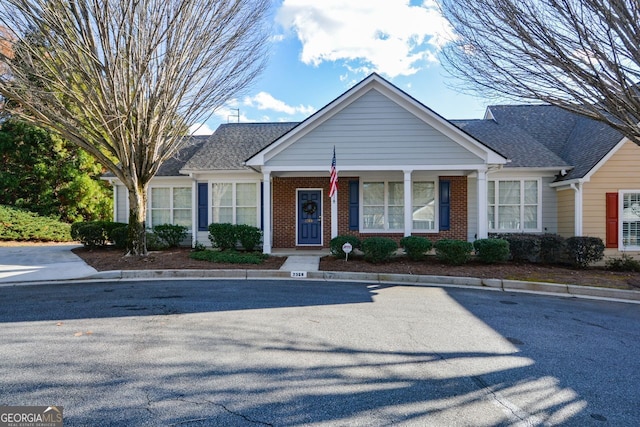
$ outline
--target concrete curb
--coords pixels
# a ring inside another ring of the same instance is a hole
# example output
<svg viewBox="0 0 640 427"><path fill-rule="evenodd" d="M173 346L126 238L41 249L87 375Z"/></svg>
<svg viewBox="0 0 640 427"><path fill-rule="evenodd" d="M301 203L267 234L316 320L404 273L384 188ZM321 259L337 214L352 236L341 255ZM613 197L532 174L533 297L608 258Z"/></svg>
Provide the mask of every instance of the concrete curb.
<svg viewBox="0 0 640 427"><path fill-rule="evenodd" d="M307 278L292 278L290 271L274 270L234 269L230 270L124 270L99 272L76 281L99 280L201 279L229 279L244 280L267 279L310 280L335 281L371 282L379 284L395 284L413 286L438 286L463 287L510 292L518 292L549 295L607 300L640 304L640 291L550 283L495 279L484 279L467 277L416 275L323 271L315 271L307 272Z"/></svg>

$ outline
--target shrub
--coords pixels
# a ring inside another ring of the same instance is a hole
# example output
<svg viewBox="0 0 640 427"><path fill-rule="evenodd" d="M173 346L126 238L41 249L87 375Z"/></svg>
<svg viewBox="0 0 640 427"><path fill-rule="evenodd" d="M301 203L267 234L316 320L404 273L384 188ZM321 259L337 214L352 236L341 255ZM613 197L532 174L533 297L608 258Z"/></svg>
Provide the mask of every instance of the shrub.
<svg viewBox="0 0 640 427"><path fill-rule="evenodd" d="M235 249L237 244L238 238L237 239L236 229L233 224L227 223L213 223L208 226L209 232L209 238L213 246L222 250L231 249Z"/></svg>
<svg viewBox="0 0 640 427"><path fill-rule="evenodd" d="M179 243L186 238L188 228L185 226L170 224L162 224L153 227L153 232L170 247L177 247L181 244Z"/></svg>
<svg viewBox="0 0 640 427"><path fill-rule="evenodd" d="M483 262L489 264L504 262L508 260L510 255L509 244L508 240L501 239L490 238L486 239L480 239L472 242L478 257Z"/></svg>
<svg viewBox="0 0 640 427"><path fill-rule="evenodd" d="M357 237L350 235L342 235L338 236L330 240L330 250L332 255L338 258L346 258L346 253L342 250L342 246L347 242L351 244L354 250L361 248L361 241Z"/></svg>
<svg viewBox="0 0 640 427"><path fill-rule="evenodd" d="M640 262L636 260L632 257L626 254L622 254L622 258L611 258L606 261L605 265L607 270L617 271L622 272L640 272Z"/></svg>
<svg viewBox="0 0 640 427"><path fill-rule="evenodd" d="M555 234L545 234L540 237L540 259L543 263L554 264L562 263L565 259L564 255L566 250L565 247L565 240L562 236Z"/></svg>
<svg viewBox="0 0 640 427"><path fill-rule="evenodd" d="M156 234L147 230L146 234L146 246L148 250L153 251L160 251L168 249L169 245L162 239Z"/></svg>
<svg viewBox="0 0 640 427"><path fill-rule="evenodd" d="M262 233L260 229L256 227L248 225L243 224L235 225L236 236L242 246L245 250L250 252L254 250L256 246L260 244L262 237Z"/></svg>
<svg viewBox="0 0 640 427"><path fill-rule="evenodd" d="M423 260L428 252L432 249L432 242L428 239L424 237L416 236L405 236L400 240L400 244L404 249L408 257L413 260L418 261Z"/></svg>
<svg viewBox="0 0 640 427"><path fill-rule="evenodd" d="M436 257L442 262L453 265L460 265L469 261L473 247L472 243L465 241L449 239L442 239L435 243Z"/></svg>
<svg viewBox="0 0 640 427"><path fill-rule="evenodd" d="M264 254L254 252L250 253L239 253L235 250L223 251L204 250L190 253L190 258L205 261L222 263L245 264L261 264L269 256Z"/></svg>
<svg viewBox="0 0 640 427"><path fill-rule="evenodd" d="M204 251L206 250L206 246L203 243L196 241L194 246L193 249L193 250L197 252L200 251Z"/></svg>
<svg viewBox="0 0 640 427"><path fill-rule="evenodd" d="M96 222L87 222L77 228L76 231L79 240L84 246L92 248L105 245L107 241L107 236L103 226Z"/></svg>
<svg viewBox="0 0 640 427"><path fill-rule="evenodd" d="M128 237L128 226L124 225L113 229L111 232L110 239L114 244L115 248L123 249L127 247Z"/></svg>
<svg viewBox="0 0 640 427"><path fill-rule="evenodd" d="M540 235L524 234L502 234L495 236L508 241L510 251L511 259L516 262L540 262Z"/></svg>
<svg viewBox="0 0 640 427"><path fill-rule="evenodd" d="M570 263L577 268L585 268L590 264L601 260L604 256L604 250L605 246L601 238L594 237L571 237L566 240L566 248Z"/></svg>
<svg viewBox="0 0 640 427"><path fill-rule="evenodd" d="M70 232L70 225L62 222L54 218L46 217L25 210L7 206L0 205L0 240L33 241L47 241L64 242L77 239L72 239Z"/></svg>
<svg viewBox="0 0 640 427"><path fill-rule="evenodd" d="M369 262L374 263L384 262L390 260L393 255L398 248L397 244L393 239L382 237L372 237L364 240L362 243L362 249L364 253L364 259Z"/></svg>

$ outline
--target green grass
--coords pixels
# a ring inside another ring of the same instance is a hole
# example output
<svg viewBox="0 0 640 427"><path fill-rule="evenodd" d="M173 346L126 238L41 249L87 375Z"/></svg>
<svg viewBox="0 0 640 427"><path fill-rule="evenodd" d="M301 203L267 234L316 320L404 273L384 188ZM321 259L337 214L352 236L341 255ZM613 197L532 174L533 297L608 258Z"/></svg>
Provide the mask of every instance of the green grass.
<svg viewBox="0 0 640 427"><path fill-rule="evenodd" d="M255 252L249 252L243 253L231 250L219 251L207 250L190 253L190 258L198 260L207 261L217 263L248 264L261 264L269 256L264 254Z"/></svg>
<svg viewBox="0 0 640 427"><path fill-rule="evenodd" d="M51 242L65 242L72 241L70 233L70 224L62 222L54 218L40 216L37 214L24 210L4 205L0 205L0 241L28 241Z"/></svg>

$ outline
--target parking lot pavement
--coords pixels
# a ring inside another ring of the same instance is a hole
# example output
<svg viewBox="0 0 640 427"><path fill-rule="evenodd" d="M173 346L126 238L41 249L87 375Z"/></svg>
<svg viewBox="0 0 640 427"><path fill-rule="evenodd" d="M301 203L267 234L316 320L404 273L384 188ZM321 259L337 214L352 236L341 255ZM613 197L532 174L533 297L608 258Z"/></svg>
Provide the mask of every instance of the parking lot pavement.
<svg viewBox="0 0 640 427"><path fill-rule="evenodd" d="M31 245L0 246L0 284L35 281L63 280L81 278L94 274L96 270L88 265L70 250L80 245L71 244Z"/></svg>
<svg viewBox="0 0 640 427"><path fill-rule="evenodd" d="M639 388L640 312L637 305L500 292L355 283L272 280L153 281L149 280L0 287L0 401L7 405L63 405L65 426L125 426L188 425L227 426L368 425L439 426L462 425L640 425Z"/></svg>

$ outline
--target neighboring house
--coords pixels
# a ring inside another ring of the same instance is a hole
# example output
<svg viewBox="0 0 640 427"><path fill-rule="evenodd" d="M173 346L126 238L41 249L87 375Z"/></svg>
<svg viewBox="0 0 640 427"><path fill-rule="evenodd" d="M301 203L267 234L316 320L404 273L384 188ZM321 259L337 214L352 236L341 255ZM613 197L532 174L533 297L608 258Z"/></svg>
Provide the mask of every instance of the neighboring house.
<svg viewBox="0 0 640 427"><path fill-rule="evenodd" d="M576 115L549 105L490 106L482 120L446 120L377 74L372 74L301 123L243 123L222 125L209 137L189 137L176 157L165 164L150 185L148 227L169 222L188 226L194 242L209 243L207 227L212 222L244 223L260 227L264 232L264 253L271 253L273 249L327 247L332 236L351 233L360 237L387 236L398 239L406 235L423 235L434 241L443 238L474 240L496 232L558 233L564 236L600 236L612 253L640 250L640 148L606 125ZM115 186L115 220L126 222L127 204L126 190L116 179L109 178ZM340 188L334 201L329 198L330 168L335 146Z"/></svg>

